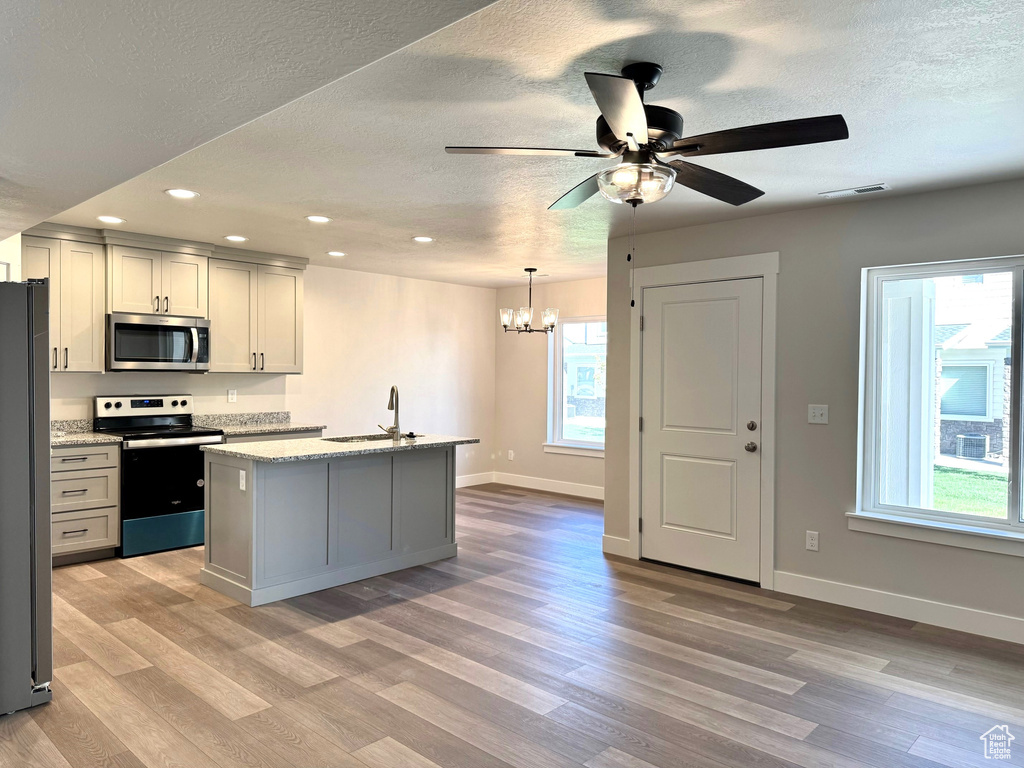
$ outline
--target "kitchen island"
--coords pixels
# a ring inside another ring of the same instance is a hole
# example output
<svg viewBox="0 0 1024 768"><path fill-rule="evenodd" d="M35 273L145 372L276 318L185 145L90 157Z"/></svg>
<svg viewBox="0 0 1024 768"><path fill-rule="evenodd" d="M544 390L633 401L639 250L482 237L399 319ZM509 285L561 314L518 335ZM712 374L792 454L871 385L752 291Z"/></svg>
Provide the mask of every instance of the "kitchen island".
<svg viewBox="0 0 1024 768"><path fill-rule="evenodd" d="M248 605L255 606L454 556L457 550L454 535L455 446L480 442L474 438L428 435L394 441L389 435L285 440L202 446L205 454L205 563L200 575L201 583Z"/></svg>

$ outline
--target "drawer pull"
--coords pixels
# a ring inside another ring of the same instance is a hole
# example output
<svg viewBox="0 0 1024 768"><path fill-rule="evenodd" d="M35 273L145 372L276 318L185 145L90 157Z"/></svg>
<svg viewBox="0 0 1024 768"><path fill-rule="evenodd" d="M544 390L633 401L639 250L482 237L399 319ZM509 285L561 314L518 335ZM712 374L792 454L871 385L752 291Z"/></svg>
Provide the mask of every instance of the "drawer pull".
<svg viewBox="0 0 1024 768"><path fill-rule="evenodd" d="M87 528L85 529L81 529L66 531L62 532L62 536L69 536L83 534L87 533L89 529Z"/></svg>
<svg viewBox="0 0 1024 768"><path fill-rule="evenodd" d="M63 490L61 495L71 495L84 494L88 492L88 489L73 489L71 490Z"/></svg>
<svg viewBox="0 0 1024 768"><path fill-rule="evenodd" d="M79 457L67 457L61 458L61 463L78 462L82 462L87 461L89 457L85 456L81 456Z"/></svg>

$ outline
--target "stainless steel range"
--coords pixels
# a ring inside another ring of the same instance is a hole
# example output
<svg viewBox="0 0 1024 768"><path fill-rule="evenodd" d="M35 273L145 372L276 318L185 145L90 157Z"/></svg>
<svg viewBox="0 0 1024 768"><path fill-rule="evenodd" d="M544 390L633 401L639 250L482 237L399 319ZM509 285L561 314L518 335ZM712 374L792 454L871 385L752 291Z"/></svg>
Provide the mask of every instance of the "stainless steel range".
<svg viewBox="0 0 1024 768"><path fill-rule="evenodd" d="M140 395L99 397L95 399L94 431L119 435L121 439L121 556L125 557L203 544L204 538L204 465L200 445L224 442L223 430L195 426L193 422L194 404L190 394L172 395Z"/></svg>

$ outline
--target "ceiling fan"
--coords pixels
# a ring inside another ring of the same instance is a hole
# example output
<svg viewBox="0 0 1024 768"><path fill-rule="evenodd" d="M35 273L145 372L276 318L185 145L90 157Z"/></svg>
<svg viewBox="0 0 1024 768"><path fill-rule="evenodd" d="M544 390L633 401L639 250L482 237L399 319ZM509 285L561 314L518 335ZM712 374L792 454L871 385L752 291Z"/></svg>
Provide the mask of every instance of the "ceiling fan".
<svg viewBox="0 0 1024 768"><path fill-rule="evenodd" d="M621 158L621 162L586 179L549 206L549 211L574 208L599 192L611 202L633 205L661 200L677 183L737 207L762 195L763 191L727 175L678 159L667 159L675 156L690 157L801 145L847 139L849 135L845 120L840 114L754 125L682 138L683 120L679 113L665 107L645 104L642 95L657 84L664 71L659 64L640 62L624 66L620 76L587 72L585 78L601 113L597 120L597 144L605 151L534 148L448 146L445 151L452 154L534 155L597 158Z"/></svg>

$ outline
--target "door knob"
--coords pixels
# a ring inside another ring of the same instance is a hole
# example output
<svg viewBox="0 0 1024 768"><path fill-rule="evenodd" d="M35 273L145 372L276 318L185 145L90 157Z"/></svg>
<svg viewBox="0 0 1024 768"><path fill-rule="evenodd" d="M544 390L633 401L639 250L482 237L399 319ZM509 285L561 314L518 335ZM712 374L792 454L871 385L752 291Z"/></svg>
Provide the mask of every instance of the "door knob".
<svg viewBox="0 0 1024 768"><path fill-rule="evenodd" d="M749 431L755 431L758 426L756 421L752 420L747 422L746 426Z"/></svg>
<svg viewBox="0 0 1024 768"><path fill-rule="evenodd" d="M757 449L757 444L752 441L748 442L744 445L744 449L748 452L755 452Z"/></svg>

